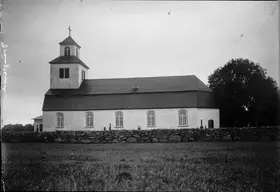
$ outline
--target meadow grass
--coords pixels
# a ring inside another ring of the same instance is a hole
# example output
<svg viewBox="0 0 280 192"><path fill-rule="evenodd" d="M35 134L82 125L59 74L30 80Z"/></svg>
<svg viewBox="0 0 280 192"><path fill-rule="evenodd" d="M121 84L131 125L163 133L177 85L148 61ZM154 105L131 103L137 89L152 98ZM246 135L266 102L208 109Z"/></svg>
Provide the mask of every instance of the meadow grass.
<svg viewBox="0 0 280 192"><path fill-rule="evenodd" d="M2 159L5 171L3 178L5 182L7 191L17 190L62 191L173 191L276 191L280 189L280 143L274 142L195 142L191 143L165 143L129 144L125 143L113 144L69 144L47 143L2 143Z"/></svg>

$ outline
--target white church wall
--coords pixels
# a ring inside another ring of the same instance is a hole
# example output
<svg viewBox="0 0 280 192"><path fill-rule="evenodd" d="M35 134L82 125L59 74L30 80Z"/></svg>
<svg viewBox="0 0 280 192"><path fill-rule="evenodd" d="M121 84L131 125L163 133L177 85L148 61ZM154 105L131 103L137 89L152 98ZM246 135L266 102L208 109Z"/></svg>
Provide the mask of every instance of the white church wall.
<svg viewBox="0 0 280 192"><path fill-rule="evenodd" d="M56 125L56 121L55 112L44 112L43 110L43 123L44 131L47 132L55 131L56 129L55 130Z"/></svg>
<svg viewBox="0 0 280 192"><path fill-rule="evenodd" d="M208 127L208 121L212 119L214 122L214 128L219 128L220 126L219 117L220 113L219 115L219 109L211 109L199 108L198 111L198 117L199 127L201 123L201 119L202 119L203 127L209 128Z"/></svg>
<svg viewBox="0 0 280 192"><path fill-rule="evenodd" d="M68 46L70 47L70 55L72 56L76 56L76 47L77 46L73 45Z"/></svg>
<svg viewBox="0 0 280 192"><path fill-rule="evenodd" d="M80 85L82 82L82 70L86 71L85 72L85 79L87 79L88 68L87 70L84 66L80 65L78 67L78 84Z"/></svg>
<svg viewBox="0 0 280 192"><path fill-rule="evenodd" d="M72 65L66 64L52 64L51 66L51 70L50 74L51 78L51 88L55 89L57 88L61 89L78 88L80 84L79 83L79 76L78 72L80 64L70 64ZM59 76L59 68L69 68L69 79L60 79Z"/></svg>
<svg viewBox="0 0 280 192"><path fill-rule="evenodd" d="M80 49L76 47L75 48L75 56L79 58L80 58ZM77 54L76 49L78 49L78 53Z"/></svg>
<svg viewBox="0 0 280 192"><path fill-rule="evenodd" d="M59 130L78 130L82 131L93 130L103 130L105 126L108 129L110 122L112 130L123 129L137 129L138 126L141 126L141 129L161 129L184 128L196 128L200 126L200 118L203 117L204 119L213 119L215 127L219 127L219 114L218 109L205 109L189 108L185 108L188 112L188 127L178 127L178 109L154 109L155 113L155 117L156 127L147 127L147 111L149 111L145 109L133 110L102 110L92 111L94 116L94 128L86 128L85 113L87 111L47 111L43 112L44 122L44 131L54 131L56 126L56 112L63 112L64 116L64 129L59 128ZM123 128L115 128L115 111L123 111ZM208 120L207 121L207 127L208 125Z"/></svg>
<svg viewBox="0 0 280 192"><path fill-rule="evenodd" d="M36 131L38 127L38 132L40 129L40 124L43 124L43 120L41 119L35 119L34 122L34 131Z"/></svg>

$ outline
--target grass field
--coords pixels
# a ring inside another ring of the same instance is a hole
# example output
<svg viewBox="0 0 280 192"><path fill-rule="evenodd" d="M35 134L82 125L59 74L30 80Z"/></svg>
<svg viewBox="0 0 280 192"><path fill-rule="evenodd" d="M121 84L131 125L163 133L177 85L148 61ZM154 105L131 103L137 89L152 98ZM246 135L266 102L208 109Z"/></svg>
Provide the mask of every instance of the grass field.
<svg viewBox="0 0 280 192"><path fill-rule="evenodd" d="M192 142L194 143L159 144L155 143L143 144L74 144L38 143L34 144L22 143L2 143L2 161L4 161L6 173L3 176L6 186L6 191L15 190L71 191L83 190L87 191L91 190L130 191L248 191L279 191L280 181L280 143L256 142Z"/></svg>

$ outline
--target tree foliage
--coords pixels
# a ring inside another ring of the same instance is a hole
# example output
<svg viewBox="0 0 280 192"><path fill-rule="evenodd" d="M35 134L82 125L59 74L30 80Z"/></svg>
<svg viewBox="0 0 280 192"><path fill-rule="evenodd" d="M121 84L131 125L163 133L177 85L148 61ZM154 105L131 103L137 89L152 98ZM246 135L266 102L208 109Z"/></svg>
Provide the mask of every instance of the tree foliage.
<svg viewBox="0 0 280 192"><path fill-rule="evenodd" d="M209 87L214 91L216 102L220 110L220 114L221 126L257 126L273 125L277 124L278 110L278 102L279 100L276 82L272 78L267 76L266 70L259 65L252 62L247 59L238 58L230 60L226 65L215 70L208 78Z"/></svg>
<svg viewBox="0 0 280 192"><path fill-rule="evenodd" d="M9 124L5 125L2 129L2 131L11 131L15 132L30 131L34 131L34 126L31 124L21 125L23 124Z"/></svg>

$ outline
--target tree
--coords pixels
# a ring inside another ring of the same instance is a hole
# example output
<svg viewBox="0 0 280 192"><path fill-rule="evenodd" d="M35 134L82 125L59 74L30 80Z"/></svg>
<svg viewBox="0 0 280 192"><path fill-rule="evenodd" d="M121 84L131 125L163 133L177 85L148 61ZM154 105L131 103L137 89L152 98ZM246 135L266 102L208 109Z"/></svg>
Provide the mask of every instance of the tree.
<svg viewBox="0 0 280 192"><path fill-rule="evenodd" d="M34 131L34 126L31 124L25 124L24 128L26 132L27 131Z"/></svg>
<svg viewBox="0 0 280 192"><path fill-rule="evenodd" d="M26 132L34 131L34 126L31 124L27 124L24 126L21 124L9 124L5 125L2 129L2 131L5 131L3 132L8 131L19 132L26 131L24 132L28 131Z"/></svg>
<svg viewBox="0 0 280 192"><path fill-rule="evenodd" d="M278 95L277 84L272 78L267 76L266 70L259 65L252 62L247 59L238 58L230 60L226 65L215 70L208 78L209 87L213 90L215 96L215 100L220 110L221 126L227 127L238 126L246 126L273 125L277 124L278 110Z"/></svg>

